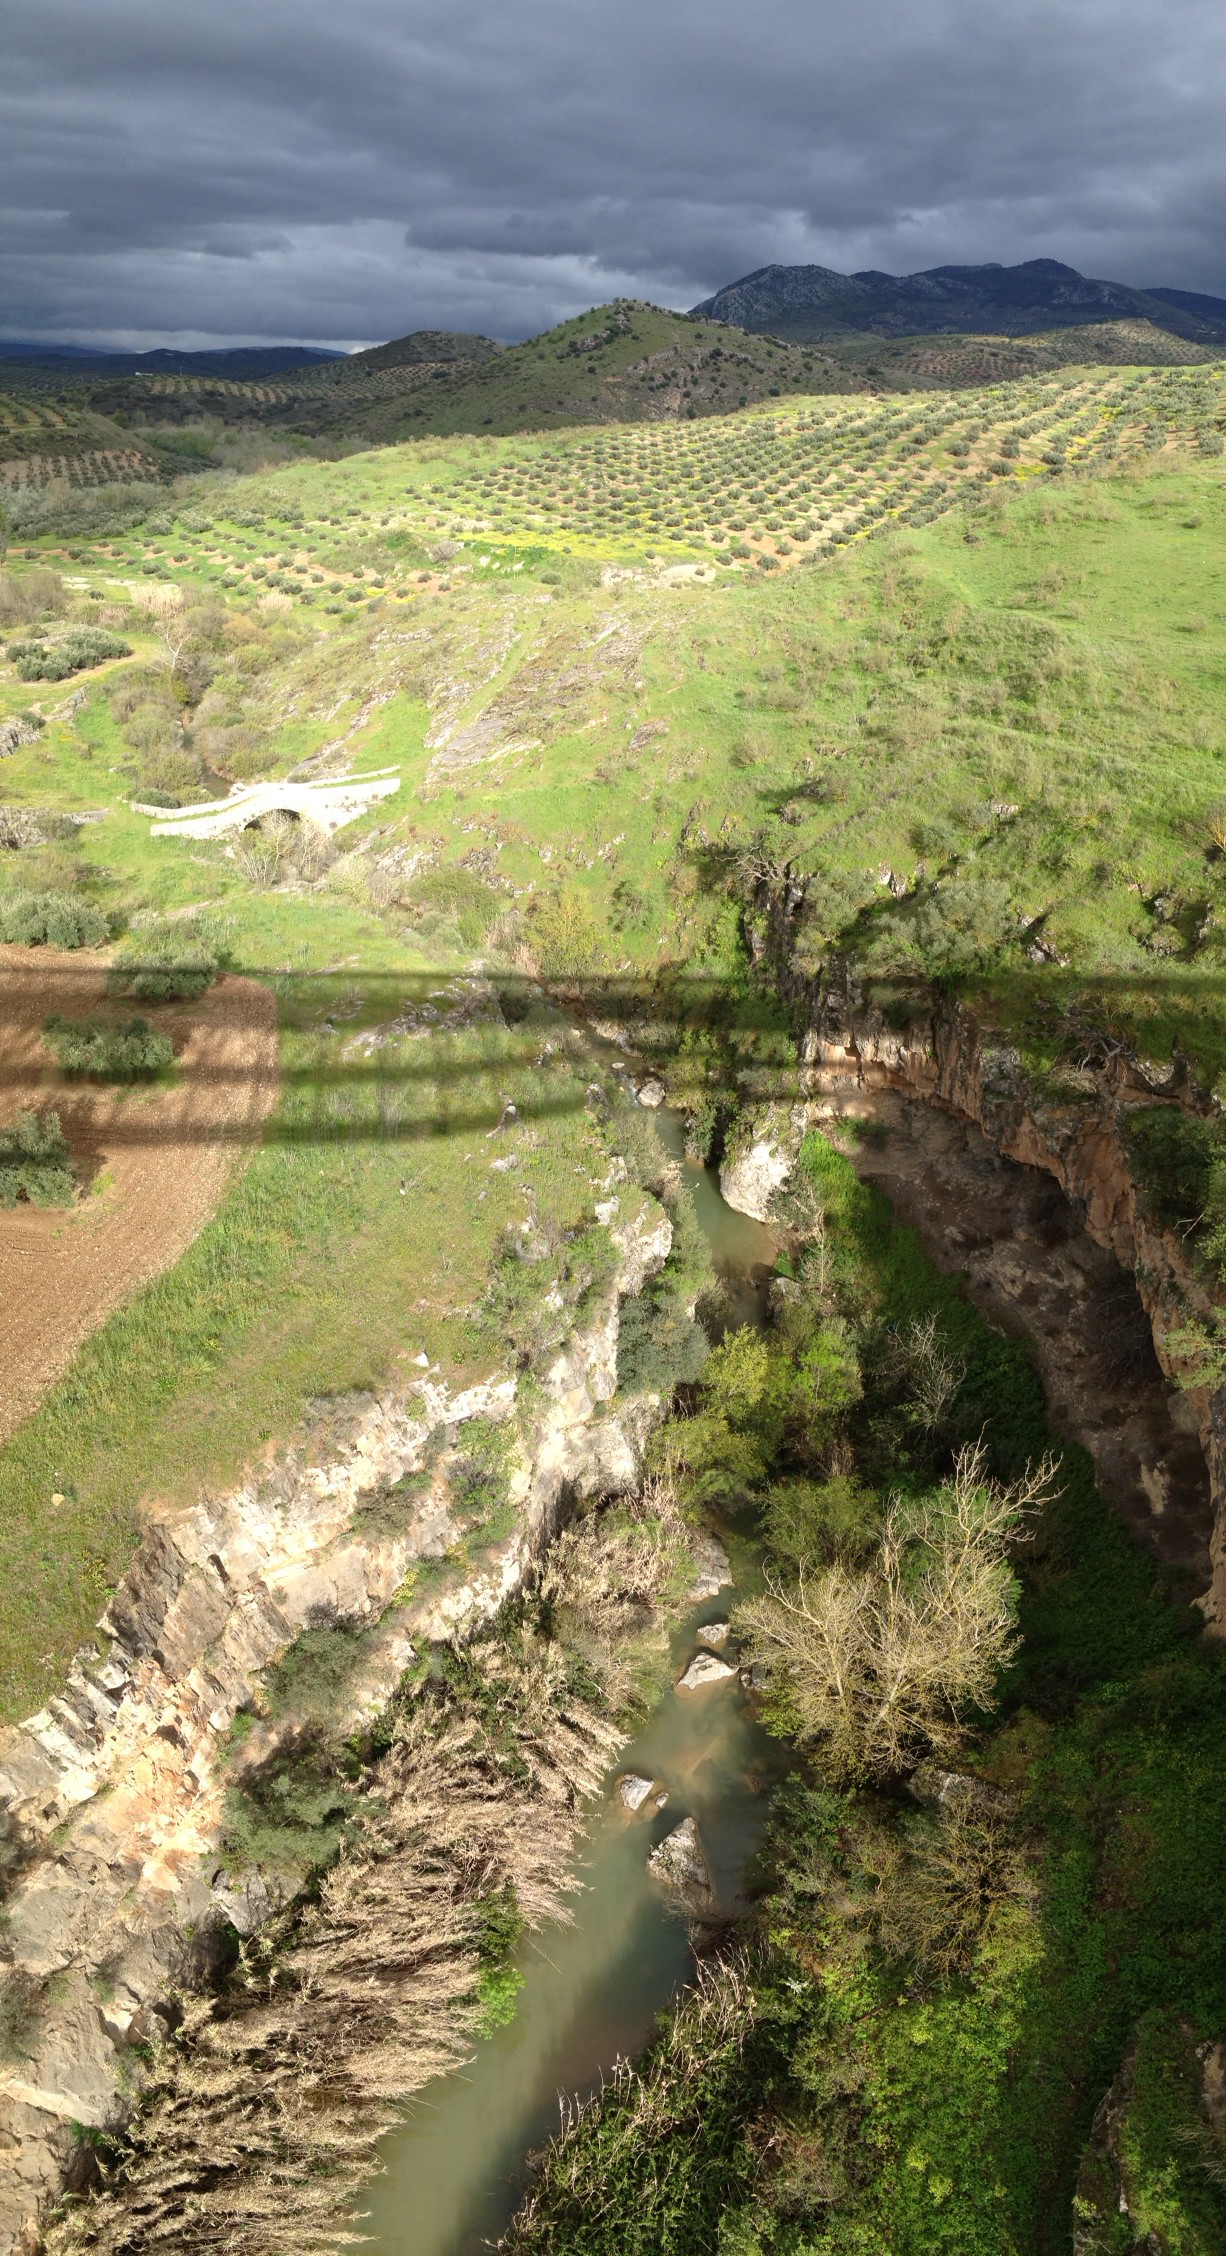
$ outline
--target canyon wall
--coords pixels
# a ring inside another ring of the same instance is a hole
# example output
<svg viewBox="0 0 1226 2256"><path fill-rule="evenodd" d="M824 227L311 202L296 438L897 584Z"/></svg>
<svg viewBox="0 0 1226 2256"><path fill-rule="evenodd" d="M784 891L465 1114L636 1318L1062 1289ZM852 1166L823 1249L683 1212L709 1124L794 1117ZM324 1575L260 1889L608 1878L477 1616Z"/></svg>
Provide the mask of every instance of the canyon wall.
<svg viewBox="0 0 1226 2256"><path fill-rule="evenodd" d="M229 1495L154 1521L89 1645L46 1710L0 1735L0 1808L12 1881L4 1911L4 2002L12 2032L0 2074L0 2249L35 2250L48 2202L88 2164L90 2134L120 2131L140 2093L142 2051L171 2025L175 1996L206 1978L224 1930L249 1935L279 1906L265 1878L232 1875L221 1854L226 1784L221 1743L268 1668L304 1630L347 1624L370 1627L348 1722L379 1711L420 1644L479 1627L519 1584L572 1498L627 1490L637 1483L643 1442L661 1406L649 1396L613 1408L620 1302L667 1257L672 1229L661 1209L631 1190L604 1200L599 1215L618 1247L619 1269L601 1312L551 1362L530 1413L517 1415L518 1379L502 1376L455 1394L429 1370L406 1387L319 1405L311 1430ZM464 1535L446 1481L446 1447L468 1420L516 1417L522 1441L511 1483L515 1529L445 1587L415 1587L421 1566L451 1554ZM390 1514L370 1506L429 1462L438 1468Z"/></svg>
<svg viewBox="0 0 1226 2256"><path fill-rule="evenodd" d="M1057 1427L1091 1451L1098 1477L1139 1538L1187 1578L1210 1627L1226 1635L1226 1389L1190 1385L1186 1347L1177 1335L1215 1313L1215 1296L1184 1237L1152 1220L1133 1172L1123 1129L1132 1107L1160 1103L1207 1109L1182 1063L1157 1071L1119 1049L1078 1073L1070 1101L1057 1103L1035 1089L1015 1046L983 1027L958 1001L938 1002L906 1027L893 1026L850 975L809 977L795 969L792 938L803 892L786 884L762 888L750 934L755 957L792 1008L802 1050L797 1106L766 1124L725 1173L725 1196L760 1212L779 1178L780 1158L806 1126L849 1115L878 1125L852 1147L855 1169L885 1192L942 1267L963 1273L968 1293L998 1327L1031 1339Z"/></svg>

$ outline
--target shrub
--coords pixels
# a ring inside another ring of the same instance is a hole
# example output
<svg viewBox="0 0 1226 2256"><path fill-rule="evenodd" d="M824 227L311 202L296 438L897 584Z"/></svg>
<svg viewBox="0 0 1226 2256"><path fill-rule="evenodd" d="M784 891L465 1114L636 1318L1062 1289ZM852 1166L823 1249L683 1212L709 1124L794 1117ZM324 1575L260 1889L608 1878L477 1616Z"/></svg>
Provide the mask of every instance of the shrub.
<svg viewBox="0 0 1226 2256"><path fill-rule="evenodd" d="M11 1966L0 1992L0 2063L15 2065L32 2059L36 2053L40 2022L39 2004L41 1996L41 1987L35 1978L23 1969Z"/></svg>
<svg viewBox="0 0 1226 2256"><path fill-rule="evenodd" d="M223 795L210 781L198 759L179 744L165 743L151 750L142 760L134 790L134 800L145 805L164 804L181 807Z"/></svg>
<svg viewBox="0 0 1226 2256"><path fill-rule="evenodd" d="M138 934L125 948L108 971L107 986L109 993L127 995L139 1001L195 1000L207 989L218 973L217 958L202 942L172 930Z"/></svg>
<svg viewBox="0 0 1226 2256"><path fill-rule="evenodd" d="M1136 1179L1151 1215L1162 1225L1177 1226L1201 1222L1209 1202L1215 1169L1226 1154L1219 1124L1190 1114L1177 1105L1158 1104L1134 1108L1123 1119L1123 1137Z"/></svg>
<svg viewBox="0 0 1226 2256"><path fill-rule="evenodd" d="M75 1190L67 1144L57 1113L21 1110L12 1128L0 1132L0 1206L12 1208L22 1199L40 1207L63 1206L71 1202Z"/></svg>
<svg viewBox="0 0 1226 2256"><path fill-rule="evenodd" d="M554 891L537 897L529 909L532 945L545 977L561 979L592 972L601 950L601 933L587 900L574 883L566 880Z"/></svg>
<svg viewBox="0 0 1226 2256"><path fill-rule="evenodd" d="M328 1867L339 1851L352 1806L353 1789L337 1771L326 1731L314 1722L301 1727L292 1746L279 1748L275 1759L229 1787L225 1799L224 1848L230 1868L240 1871L254 1867L275 1871L315 1871Z"/></svg>
<svg viewBox="0 0 1226 2256"><path fill-rule="evenodd" d="M24 681L44 680L57 681L109 659L131 656L131 646L117 636L103 629L85 628L70 633L49 649L37 644L24 644L13 647L20 652L16 662L17 677Z"/></svg>
<svg viewBox="0 0 1226 2256"><path fill-rule="evenodd" d="M504 895L474 871L454 864L426 871L400 898L415 929L436 918L455 927L464 946L477 947L485 940L491 924L505 904Z"/></svg>
<svg viewBox="0 0 1226 2256"><path fill-rule="evenodd" d="M270 1716L276 1720L291 1717L318 1725L335 1725L345 1713L350 1697L350 1687L368 1651L369 1640L365 1633L345 1623L305 1630L264 1675L264 1701Z"/></svg>
<svg viewBox="0 0 1226 2256"><path fill-rule="evenodd" d="M147 1020L137 1017L114 1023L98 1017L73 1022L56 1013L44 1022L43 1033L62 1070L110 1080L129 1080L153 1075L173 1062L173 1044L168 1036L153 1031Z"/></svg>
<svg viewBox="0 0 1226 2256"><path fill-rule="evenodd" d="M525 1978L512 1962L513 1952L526 1926L513 1882L507 1882L478 1901L478 1953L480 1969L477 1988L482 2033L489 2034L514 2020L518 1995Z"/></svg>
<svg viewBox="0 0 1226 2256"><path fill-rule="evenodd" d="M875 1496L850 1475L839 1474L826 1481L788 1479L771 1487L764 1516L764 1530L773 1558L797 1574L820 1572L839 1561L854 1565L871 1552L880 1533L880 1510Z"/></svg>
<svg viewBox="0 0 1226 2256"><path fill-rule="evenodd" d="M508 1520L510 1501L510 1475L515 1452L513 1429L483 1416L467 1420L460 1430L450 1474L451 1494L470 1534L497 1540Z"/></svg>
<svg viewBox="0 0 1226 2256"><path fill-rule="evenodd" d="M616 1248L606 1229L594 1224L565 1235L543 1230L507 1230L482 1311L482 1327L512 1351L523 1367L540 1367L557 1351L610 1285L617 1266Z"/></svg>
<svg viewBox="0 0 1226 2256"><path fill-rule="evenodd" d="M232 849L235 864L242 876L257 890L267 890L276 885L282 876L287 856L287 824L280 824L270 815L260 824L252 824L242 831L235 840Z"/></svg>
<svg viewBox="0 0 1226 2256"><path fill-rule="evenodd" d="M64 892L16 891L0 898L0 941L11 944L29 945L48 944L67 949L98 946L108 938L108 921L99 909Z"/></svg>
<svg viewBox="0 0 1226 2256"><path fill-rule="evenodd" d="M649 1289L622 1305L618 1337L617 1376L619 1389L628 1393L649 1392L668 1398L676 1386L696 1381L701 1376L709 1353L709 1341L701 1326L690 1316L683 1300L667 1288L657 1294Z"/></svg>

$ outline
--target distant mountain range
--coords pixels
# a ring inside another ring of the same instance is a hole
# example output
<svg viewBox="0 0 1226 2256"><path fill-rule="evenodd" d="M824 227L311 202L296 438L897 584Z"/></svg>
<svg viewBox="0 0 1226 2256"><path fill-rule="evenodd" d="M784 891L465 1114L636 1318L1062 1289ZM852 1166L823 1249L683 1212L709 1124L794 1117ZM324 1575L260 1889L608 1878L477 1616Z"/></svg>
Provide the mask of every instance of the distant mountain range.
<svg viewBox="0 0 1226 2256"><path fill-rule="evenodd" d="M102 352L72 345L0 338L0 360L20 360L48 368L62 365L66 372L78 376L88 371L102 375L161 374L212 376L238 381L252 381L348 357L326 349L297 346L250 347L184 352L162 347L145 353Z"/></svg>
<svg viewBox="0 0 1226 2256"><path fill-rule="evenodd" d="M830 342L854 332L887 338L936 333L1027 335L1062 327L1140 319L1199 344L1226 344L1226 299L1166 287L1140 288L1086 277L1058 260L1034 259L1011 267L997 264L941 266L903 277L872 270L845 275L818 265L769 265L727 286L692 309L692 314L795 343Z"/></svg>

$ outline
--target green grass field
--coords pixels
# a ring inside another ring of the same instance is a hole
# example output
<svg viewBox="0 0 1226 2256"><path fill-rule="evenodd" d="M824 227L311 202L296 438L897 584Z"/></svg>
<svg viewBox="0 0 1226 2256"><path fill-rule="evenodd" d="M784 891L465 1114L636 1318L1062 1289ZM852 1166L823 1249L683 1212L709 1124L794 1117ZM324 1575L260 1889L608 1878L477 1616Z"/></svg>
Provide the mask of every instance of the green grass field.
<svg viewBox="0 0 1226 2256"><path fill-rule="evenodd" d="M20 809L106 811L77 844L46 849L113 922L194 910L229 961L277 984L295 1074L269 1142L187 1261L86 1349L58 1398L3 1454L12 1576L30 1591L15 1617L7 1683L18 1708L59 1665L126 1558L151 1463L169 1498L235 1474L251 1443L289 1431L310 1392L387 1370L422 1329L401 1284L411 1268L439 1326L430 1351L464 1357L457 1322L491 1254L502 1190L473 1215L464 1196L470 1129L431 1134L414 1148L429 1195L401 1200L401 1132L365 1139L388 1082L313 1083L311 1016L351 986L359 1025L396 1017L397 996L491 963L589 983L622 978L626 1013L700 1112L739 1056L751 1091L771 1092L770 1048L682 1028L661 1004L660 974L721 984L737 965L737 905L755 874L788 866L807 884L797 955L856 961L903 1017L935 973L1012 1031L1036 1073L1055 1071L1104 1023L1164 1063L1177 1043L1211 1086L1226 1066L1220 901L1226 817L1226 530L1215 370L1091 373L943 400L812 402L700 425L527 439L433 441L237 482L192 481L157 519L99 541L45 537L9 560L11 583L47 566L65 576L60 622L85 615L120 627L135 654L55 685L27 685L0 668L0 720L40 699L47 725L4 761L3 799ZM336 858L306 877L290 862L259 883L219 846L155 838L129 805L150 765L169 756L185 797L239 775L399 767L399 794L339 836ZM871 516L833 555L824 532L772 573L731 557L702 578L668 579L668 563L710 561L739 515L765 555L792 539L806 479L833 523L862 490L926 523ZM398 1092L415 1126L444 1125L464 1075L415 1076L433 1035ZM193 638L178 675L144 585L181 589ZM565 1177L574 1117L559 1112L540 1129ZM330 1121L318 1152L290 1133L304 1106ZM360 1274L367 1314L355 1345L346 1297ZM39 850L6 853L0 878L18 884ZM659 493L674 495L677 524L647 525ZM51 1492L77 1499L48 1537ZM163 733L152 755L135 740L148 714ZM152 1325L159 1378L144 1404ZM443 1245L458 1282L438 1284Z"/></svg>

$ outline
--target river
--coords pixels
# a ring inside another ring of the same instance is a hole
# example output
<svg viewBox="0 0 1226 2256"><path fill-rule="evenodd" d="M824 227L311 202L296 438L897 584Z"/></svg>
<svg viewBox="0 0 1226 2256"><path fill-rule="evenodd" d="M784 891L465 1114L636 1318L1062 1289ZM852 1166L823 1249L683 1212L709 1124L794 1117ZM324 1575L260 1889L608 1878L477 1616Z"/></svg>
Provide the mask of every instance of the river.
<svg viewBox="0 0 1226 2256"><path fill-rule="evenodd" d="M525 2158L557 2129L560 2102L591 2091L617 2059L642 2051L658 2015L685 1981L693 1963L688 1929L647 1870L647 1850L683 1816L694 1815L707 1853L721 1913L735 1913L764 1830L771 1784L787 1764L783 1749L754 1721L736 1678L696 1694L666 1693L608 1775L609 1792L586 1829L573 1922L526 1938L517 1957L524 1981L514 2022L478 2044L473 2062L415 2094L404 2122L383 2144L384 2171L364 2198L361 2224L373 2256L475 2256L504 2230L523 2191ZM684 1122L663 1107L653 1117L666 1148L678 1160L725 1286L733 1323L762 1320L773 1242L764 1226L726 1207L715 1171L684 1160ZM652 1820L627 1819L611 1791L619 1772L649 1775L667 1789L668 1806ZM696 1629L725 1615L737 1592L732 1584L678 1622L671 1641L674 1680L694 1653Z"/></svg>

